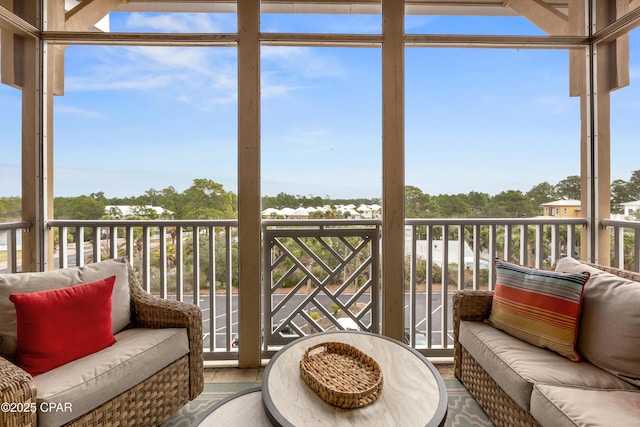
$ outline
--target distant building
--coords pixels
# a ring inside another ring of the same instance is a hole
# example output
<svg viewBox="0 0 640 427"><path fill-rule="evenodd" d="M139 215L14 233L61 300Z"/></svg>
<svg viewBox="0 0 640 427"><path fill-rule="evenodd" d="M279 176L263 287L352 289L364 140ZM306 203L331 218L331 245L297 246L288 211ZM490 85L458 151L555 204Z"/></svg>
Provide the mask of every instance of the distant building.
<svg viewBox="0 0 640 427"><path fill-rule="evenodd" d="M549 216L561 218L577 218L581 217L581 202L578 200L560 200L541 204L542 214L544 216Z"/></svg>
<svg viewBox="0 0 640 427"><path fill-rule="evenodd" d="M164 217L173 215L174 213L161 207L149 205L109 205L105 207L105 215L107 215L118 218L126 218L132 216L149 216Z"/></svg>
<svg viewBox="0 0 640 427"><path fill-rule="evenodd" d="M627 220L631 220L640 219L640 200L632 201L619 204L623 211L622 216L623 214L623 219Z"/></svg>
<svg viewBox="0 0 640 427"><path fill-rule="evenodd" d="M433 264L441 267L443 266L445 242L442 240L435 239L431 241L431 257ZM456 240L449 240L447 243L447 260L448 265L460 265L460 243ZM428 240L416 240L416 259L420 259L425 260L429 259L428 248ZM473 268L474 262L474 253L468 242L463 243L464 268ZM412 256L411 231L411 227L405 227L405 256ZM481 253L479 263L480 268L489 268L490 264L490 257L485 253Z"/></svg>
<svg viewBox="0 0 640 427"><path fill-rule="evenodd" d="M268 208L262 211L262 217L266 219L280 218L294 220L301 220L310 219L311 214L318 213L324 214L328 212L332 211L338 214L340 218L349 219L377 219L381 218L381 206L376 204L368 205L363 204L356 208L352 203L348 205L337 205L331 206L327 205L323 206L302 208L302 207L295 209L287 207L280 209L272 208Z"/></svg>
<svg viewBox="0 0 640 427"><path fill-rule="evenodd" d="M304 208L298 208L293 211L289 217L289 219L296 220L304 219L303 220L309 219L309 212Z"/></svg>

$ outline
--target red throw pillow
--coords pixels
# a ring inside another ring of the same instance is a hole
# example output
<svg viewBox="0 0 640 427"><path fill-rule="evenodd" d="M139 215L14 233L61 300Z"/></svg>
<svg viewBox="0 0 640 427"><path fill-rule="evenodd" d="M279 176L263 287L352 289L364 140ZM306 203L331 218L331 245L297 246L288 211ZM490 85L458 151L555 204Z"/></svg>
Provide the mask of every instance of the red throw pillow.
<svg viewBox="0 0 640 427"><path fill-rule="evenodd" d="M52 290L20 294L11 294L9 298L15 306L17 323L17 365L33 376L46 372L52 369L110 346L115 342L111 326L111 295L116 277L112 276L98 281Z"/></svg>

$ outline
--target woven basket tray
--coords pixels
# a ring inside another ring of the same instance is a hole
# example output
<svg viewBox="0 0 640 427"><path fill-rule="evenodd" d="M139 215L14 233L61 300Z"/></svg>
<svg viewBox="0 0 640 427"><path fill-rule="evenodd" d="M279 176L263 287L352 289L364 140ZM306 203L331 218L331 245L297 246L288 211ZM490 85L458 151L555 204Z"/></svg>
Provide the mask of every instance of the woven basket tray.
<svg viewBox="0 0 640 427"><path fill-rule="evenodd" d="M383 378L380 368L376 361L356 348L346 343L334 342L324 342L313 346L306 350L300 361L300 374L306 384L326 402L334 406L346 409L360 408L375 402L382 390Z"/></svg>

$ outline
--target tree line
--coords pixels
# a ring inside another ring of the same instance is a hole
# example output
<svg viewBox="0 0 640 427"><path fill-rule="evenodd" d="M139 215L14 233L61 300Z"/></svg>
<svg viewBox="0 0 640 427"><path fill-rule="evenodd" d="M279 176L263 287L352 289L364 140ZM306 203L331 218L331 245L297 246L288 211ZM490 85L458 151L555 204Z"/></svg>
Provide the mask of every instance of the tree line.
<svg viewBox="0 0 640 427"><path fill-rule="evenodd" d="M173 186L160 190L148 189L142 195L120 198L108 198L101 192L73 197L55 197L54 202L54 218L86 220L119 219L117 212L104 212L108 205L157 206L165 209L166 214L158 214L153 210L138 209L136 217L147 219L237 219L238 196L232 192L224 190L223 185L209 179L195 179L190 187L179 193ZM540 215L540 204L562 199L580 199L581 178L574 175L553 184L543 182L532 187L529 191L509 190L493 195L487 193L472 191L468 193L429 195L416 186L409 185L405 187L405 217L410 218L432 218L499 217L516 218ZM305 196L280 193L275 196L263 196L262 208L282 208L315 207L327 205L364 204L380 204L380 199L373 198L333 199L329 196ZM620 204L626 202L640 199L640 170L635 170L628 181L618 179L611 182L611 208L613 213L621 213ZM0 197L0 222L18 221L21 217L21 197ZM319 216L335 217L335 210Z"/></svg>

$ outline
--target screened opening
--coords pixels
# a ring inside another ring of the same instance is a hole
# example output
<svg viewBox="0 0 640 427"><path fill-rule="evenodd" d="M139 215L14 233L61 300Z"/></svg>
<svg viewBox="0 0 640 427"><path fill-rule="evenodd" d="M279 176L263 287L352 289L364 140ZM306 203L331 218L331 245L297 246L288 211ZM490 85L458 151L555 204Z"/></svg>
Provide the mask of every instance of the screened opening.
<svg viewBox="0 0 640 427"><path fill-rule="evenodd" d="M301 47L265 47L261 51L261 83L262 189L263 195L275 196L280 193L327 198L379 198L381 193L381 53L378 49ZM299 206L281 206L295 208Z"/></svg>
<svg viewBox="0 0 640 427"><path fill-rule="evenodd" d="M64 197L102 193L108 197L135 197L151 190L182 193L198 180L210 180L223 186L226 191L237 192L237 50L232 48L115 46L71 46L66 49L65 95L55 98L55 195ZM212 213L211 218L233 217L232 212ZM187 213L176 212L181 217Z"/></svg>

